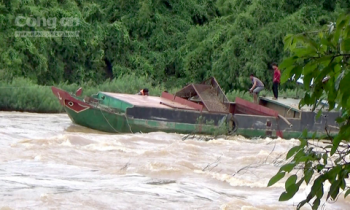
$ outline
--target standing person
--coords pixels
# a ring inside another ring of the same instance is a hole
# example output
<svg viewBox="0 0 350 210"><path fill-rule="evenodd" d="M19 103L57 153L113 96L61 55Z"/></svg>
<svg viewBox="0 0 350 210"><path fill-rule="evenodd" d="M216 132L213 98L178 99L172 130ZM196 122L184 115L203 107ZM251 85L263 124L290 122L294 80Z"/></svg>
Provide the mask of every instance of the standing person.
<svg viewBox="0 0 350 210"><path fill-rule="evenodd" d="M251 89L250 88L250 93L253 93L254 101L254 103L258 104L257 99L257 95L258 95L260 91L264 89L264 84L257 78L253 76L255 75L251 74L250 77L251 80L253 85Z"/></svg>
<svg viewBox="0 0 350 210"><path fill-rule="evenodd" d="M274 64L273 62L272 67L274 71L273 82L273 86L272 86L274 97L273 99L276 100L278 99L278 89L280 82L280 78L281 74L279 68L278 70L278 66L275 62Z"/></svg>

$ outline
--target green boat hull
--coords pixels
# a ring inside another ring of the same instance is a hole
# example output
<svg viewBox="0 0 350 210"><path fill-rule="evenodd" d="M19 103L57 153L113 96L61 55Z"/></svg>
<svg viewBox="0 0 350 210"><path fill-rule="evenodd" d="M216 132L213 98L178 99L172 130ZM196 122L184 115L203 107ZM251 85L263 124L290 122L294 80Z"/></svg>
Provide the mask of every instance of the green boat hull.
<svg viewBox="0 0 350 210"><path fill-rule="evenodd" d="M188 134L192 133L201 134L209 134L209 135L217 133L218 129L222 129L222 126L225 126L224 123L220 126L201 124L196 124L180 123L159 121L153 120L149 120L130 118L123 114L114 113L99 109L95 108L91 108L82 112L78 113L69 108L65 107L66 112L72 121L76 124L100 131L111 133L135 133L140 132L145 133L158 131L179 133Z"/></svg>
<svg viewBox="0 0 350 210"><path fill-rule="evenodd" d="M335 132L332 132L328 135L324 133L316 132L316 134L312 132L308 132L306 135L302 132L298 131L284 131L283 134L283 139L303 139L301 138L310 139L329 139L330 137L334 137L339 133ZM245 137L248 138L255 138L259 137L264 138L269 137L274 138L278 138L277 131L273 131L271 135L266 135L266 130L260 129L246 129L238 128L235 133L236 135L240 135Z"/></svg>
<svg viewBox="0 0 350 210"><path fill-rule="evenodd" d="M82 99L65 91L53 87L53 92L64 107L66 112L72 121L76 124L96 130L111 133L136 133L140 132L144 133L161 131L164 132L188 134L227 135L241 135L248 138L264 137L280 137L284 139L315 138L325 138L329 137L325 131L325 126L334 121L339 113L325 113L322 119L315 119L315 113L309 112L301 112L299 116L287 120L277 116L277 112L271 109L245 101L237 98L235 104L230 104L231 109L229 113L203 111L198 109L192 110L185 106L188 101L180 99L180 103L168 100L161 101L158 97L146 97L127 94L117 94L100 92L92 97ZM334 136L338 133L337 129L330 131L330 136ZM309 131L305 136L305 130ZM331 126L336 127L332 123ZM192 107L197 107L192 104Z"/></svg>
<svg viewBox="0 0 350 210"><path fill-rule="evenodd" d="M71 120L76 124L93 129L110 133L136 133L140 132L144 133L160 131L171 133L194 134L205 134L210 135L225 134L226 128L225 122L220 126L209 125L167 122L152 120L135 119L129 118L124 114L111 113L100 109L95 109L93 108L80 113L78 113L66 107L64 107ZM277 133L275 130L268 136L265 129L237 128L231 135L240 135L249 138L262 137L260 138L270 137L274 138L278 137ZM304 138L303 132L295 131L283 131L283 139L297 139ZM305 137L309 139L316 138L325 139L330 137L324 133L317 133L315 134L310 132ZM329 136L334 137L337 133L332 132Z"/></svg>

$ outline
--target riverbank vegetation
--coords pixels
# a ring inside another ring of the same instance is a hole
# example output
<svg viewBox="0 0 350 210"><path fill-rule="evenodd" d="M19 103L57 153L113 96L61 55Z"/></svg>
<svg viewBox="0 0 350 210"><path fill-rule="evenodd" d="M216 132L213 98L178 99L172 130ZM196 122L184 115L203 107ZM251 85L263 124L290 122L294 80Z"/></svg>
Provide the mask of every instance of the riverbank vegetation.
<svg viewBox="0 0 350 210"><path fill-rule="evenodd" d="M64 112L64 110L57 99L53 94L51 90L51 86L45 86L36 84L28 78L17 77L10 82L0 81L0 110L9 111L21 111L47 113L55 113ZM136 94L139 90L139 87L144 88L149 88L151 96L161 96L162 91L166 90L171 93L174 93L183 87L172 87L171 89L167 89L162 85L160 85L149 87L153 80L145 77L140 77L132 74L130 75L126 75L106 81L98 85L92 86L87 83L80 85L77 84L59 83L55 86L73 93L80 87L84 88L82 96L90 96L100 91L124 93ZM246 91L233 90L226 93L227 96L230 101L234 101L236 97L238 97L252 101L252 96ZM289 97L301 97L304 91L295 89L291 90L281 91L279 95ZM261 95L272 96L272 92L268 91L262 91ZM137 84L136 86L129 84Z"/></svg>
<svg viewBox="0 0 350 210"><path fill-rule="evenodd" d="M54 1L42 0L28 1L16 0L6 1L0 0L0 29L0 79L2 86L0 92L6 99L2 97L0 107L12 110L51 111L60 109L48 99L54 99L50 95L49 86L54 85L70 89L81 86L87 91L95 92L101 88L114 90L121 85L128 84L119 91L134 92L143 87L142 83L128 83L122 80L123 76L134 75L148 80L154 94L161 89L173 89L181 87L189 83L201 81L214 75L225 92L232 98L238 95L249 100L251 96L245 92L250 88L249 74L253 73L263 81L267 88L266 92L271 91L272 77L271 62L280 62L288 53L283 50L283 37L288 33L296 33L318 29L334 20L350 3L345 0L328 1L298 0L178 0L144 0L90 1L72 0ZM16 37L15 33L25 31L69 31L78 32L79 36L61 37ZM27 90L10 88L17 84L21 78L27 78L20 86L27 86ZM296 85L291 82L281 85L281 90L295 89ZM70 22L62 22L63 18L72 18ZM36 105L37 101L44 105Z"/></svg>

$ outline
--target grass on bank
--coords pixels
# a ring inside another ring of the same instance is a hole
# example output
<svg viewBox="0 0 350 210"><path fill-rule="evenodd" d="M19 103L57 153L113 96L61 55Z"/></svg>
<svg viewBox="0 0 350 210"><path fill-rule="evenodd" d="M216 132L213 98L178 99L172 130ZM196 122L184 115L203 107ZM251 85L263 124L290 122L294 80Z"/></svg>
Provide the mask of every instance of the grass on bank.
<svg viewBox="0 0 350 210"><path fill-rule="evenodd" d="M42 86L35 84L30 80L25 78L15 78L10 82L0 81L0 110L7 111L20 111L44 113L57 113L64 112L63 108L59 103L57 98L53 94L51 90L51 86ZM174 93L183 87L174 87L171 89L167 89L161 85L151 85L152 81L145 77L140 77L133 75L126 75L110 81L107 81L97 86L91 86L87 83L82 85L62 83L55 85L57 87L67 91L73 93L81 86L83 89L83 96L90 96L100 91L136 94L141 88L148 88L150 91L150 95L155 96L160 96L162 92L166 90L170 93ZM226 95L230 101L234 101L236 96L249 101L253 101L252 95L247 91L232 90L234 91L227 92ZM279 95L282 97L302 97L303 91L299 90L280 90ZM261 96L273 96L272 91L265 90L260 93Z"/></svg>

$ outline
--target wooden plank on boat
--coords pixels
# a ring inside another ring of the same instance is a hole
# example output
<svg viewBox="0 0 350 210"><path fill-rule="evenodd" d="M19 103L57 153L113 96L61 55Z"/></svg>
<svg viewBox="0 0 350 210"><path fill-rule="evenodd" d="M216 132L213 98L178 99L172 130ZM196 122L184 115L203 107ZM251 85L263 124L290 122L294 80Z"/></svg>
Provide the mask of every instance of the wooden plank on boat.
<svg viewBox="0 0 350 210"><path fill-rule="evenodd" d="M235 101L236 105L235 110L236 113L245 114L255 115L272 116L278 117L278 112L269 108L253 103L245 100L238 97L236 97Z"/></svg>

